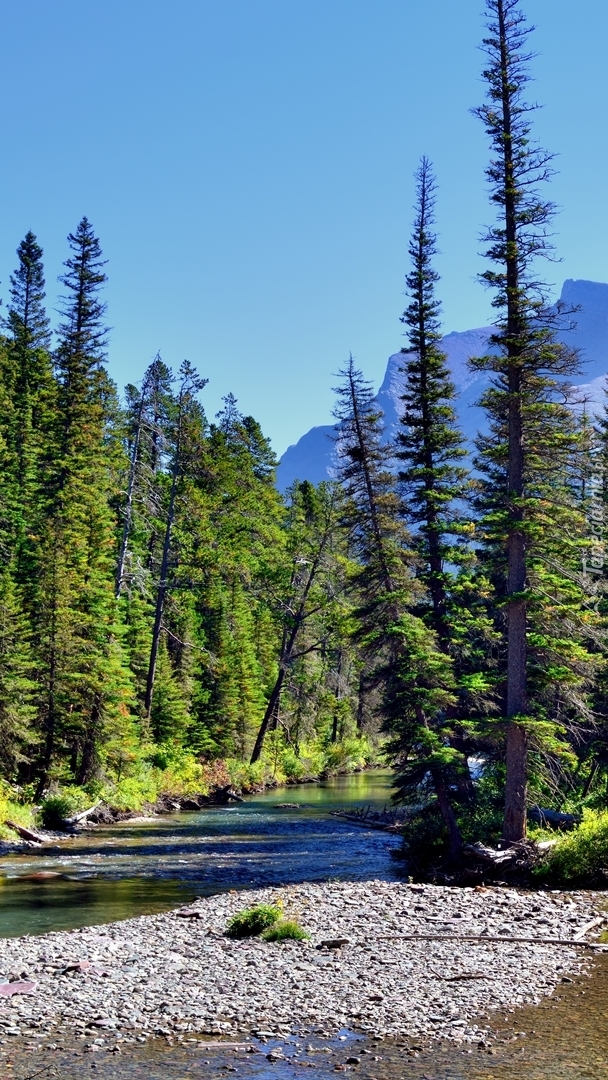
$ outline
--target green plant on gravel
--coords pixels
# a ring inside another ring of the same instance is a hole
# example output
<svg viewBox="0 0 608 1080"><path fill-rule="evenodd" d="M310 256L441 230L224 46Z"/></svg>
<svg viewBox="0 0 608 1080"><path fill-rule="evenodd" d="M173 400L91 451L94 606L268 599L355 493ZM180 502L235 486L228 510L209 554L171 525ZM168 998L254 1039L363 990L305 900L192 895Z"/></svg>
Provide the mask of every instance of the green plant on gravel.
<svg viewBox="0 0 608 1080"><path fill-rule="evenodd" d="M575 829L559 838L556 843L547 853L534 872L537 878L550 884L563 885L580 882L594 883L605 880L605 873L608 869L608 811L596 812L585 808L581 824Z"/></svg>
<svg viewBox="0 0 608 1080"><path fill-rule="evenodd" d="M302 941L310 939L310 934L306 931L294 920L280 920L262 933L262 939L267 942L280 942L288 940Z"/></svg>
<svg viewBox="0 0 608 1080"><path fill-rule="evenodd" d="M229 921L226 931L226 936L237 939L256 936L274 926L280 919L282 913L280 907L273 905L261 904L236 913Z"/></svg>

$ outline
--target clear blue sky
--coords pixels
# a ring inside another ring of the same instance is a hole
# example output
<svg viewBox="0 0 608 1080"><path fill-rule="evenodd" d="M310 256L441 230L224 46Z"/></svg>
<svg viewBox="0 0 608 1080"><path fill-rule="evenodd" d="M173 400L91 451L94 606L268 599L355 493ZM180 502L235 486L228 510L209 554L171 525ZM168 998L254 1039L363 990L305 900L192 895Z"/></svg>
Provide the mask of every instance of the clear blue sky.
<svg viewBox="0 0 608 1080"><path fill-rule="evenodd" d="M484 97L480 74L483 0L21 0L1 5L2 168L0 174L0 292L5 299L16 246L31 227L45 250L49 305L55 307L66 236L84 213L92 220L109 262L110 372L119 384L136 380L158 349L174 368L187 356L211 382L203 395L209 416L217 411L222 395L233 390L243 410L258 417L279 453L312 425L329 421L332 375L352 351L370 378L379 383L389 354L399 349L414 170L422 152L430 156L438 172L441 291L447 332L488 322L488 297L476 282L480 230L489 217L483 174L487 146L480 124L467 111ZM595 0L527 0L524 7L537 27L534 96L546 106L535 121L540 140L559 155L552 196L561 207L556 240L563 264L548 269L555 283L569 276L608 281L607 141L608 5Z"/></svg>

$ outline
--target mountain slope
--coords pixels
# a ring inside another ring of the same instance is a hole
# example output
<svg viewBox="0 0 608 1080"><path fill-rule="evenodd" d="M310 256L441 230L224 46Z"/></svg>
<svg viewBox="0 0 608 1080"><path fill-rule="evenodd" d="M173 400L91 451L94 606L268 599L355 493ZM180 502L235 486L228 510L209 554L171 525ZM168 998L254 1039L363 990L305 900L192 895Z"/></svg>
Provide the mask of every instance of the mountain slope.
<svg viewBox="0 0 608 1080"><path fill-rule="evenodd" d="M576 328L560 335L564 341L580 350L582 365L581 375L572 380L587 401L591 410L602 408L604 383L608 374L608 284L568 279L563 285L560 301L568 308L579 308L572 317ZM466 331L449 333L442 339L441 346L447 357L458 394L457 408L460 425L470 441L484 425L484 413L475 405L489 379L488 374L472 372L468 366L469 357L487 354L491 328L485 327ZM277 485L283 491L296 479L317 483L335 475L336 449L332 438L337 432L333 425L313 427L298 442L287 449L281 460L277 475ZM404 355L399 352L389 357L384 379L375 400L384 413L386 440L393 437L400 419L403 376L400 370Z"/></svg>

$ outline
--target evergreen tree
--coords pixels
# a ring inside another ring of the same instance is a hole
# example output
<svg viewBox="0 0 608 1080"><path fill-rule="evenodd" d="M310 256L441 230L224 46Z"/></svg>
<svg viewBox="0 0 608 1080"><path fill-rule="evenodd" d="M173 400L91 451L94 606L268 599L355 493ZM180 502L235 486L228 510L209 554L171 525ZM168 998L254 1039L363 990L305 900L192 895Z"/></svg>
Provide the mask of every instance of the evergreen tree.
<svg viewBox="0 0 608 1080"><path fill-rule="evenodd" d="M172 462L170 469L170 484L166 512L159 578L156 589L156 600L144 704L145 716L151 716L157 660L164 610L168 592L171 586L170 573L171 545L179 499L185 475L195 460L200 442L202 414L195 395L204 388L208 380L200 378L188 362L184 361L180 369L180 387L176 405Z"/></svg>
<svg viewBox="0 0 608 1080"><path fill-rule="evenodd" d="M336 485L322 483L316 491L309 481L295 485L291 493L287 525L287 550L290 556L283 565L282 586L279 593L282 614L281 641L278 658L278 668L251 756L251 764L257 762L261 756L267 732L278 727L280 706L286 679L300 658L320 649L331 635L331 626L336 617L334 592L338 551L337 536L340 524L340 492Z"/></svg>
<svg viewBox="0 0 608 1080"><path fill-rule="evenodd" d="M68 238L71 250L62 279L65 289L57 355L58 395L53 447L48 464L50 501L44 539L47 556L42 577L37 636L44 692L42 710L44 745L38 772L40 794L48 780L55 758L70 760L79 782L84 782L97 768L106 723L126 706L130 683L115 613L112 581L115 558L115 522L111 507L117 475L116 444L113 429L117 413L113 388L104 369L106 339L105 307L98 294L105 281L100 245L86 217Z"/></svg>
<svg viewBox="0 0 608 1080"><path fill-rule="evenodd" d="M417 187L416 216L409 251L412 264L406 283L410 302L402 318L408 332L408 351L404 350L403 372L405 376L404 410L397 439L396 455L400 463L399 480L403 492L406 516L416 529L415 545L419 560L418 576L424 581L431 603L428 621L447 652L453 632L448 615L449 593L452 576L445 564L461 562L453 536L459 534L456 504L467 496L467 470L459 464L466 455L463 437L457 427L454 405L455 391L444 354L440 348L440 305L435 295L435 285L439 277L433 266L433 258L436 253L436 237L434 233L435 180L429 160L424 157L416 175Z"/></svg>
<svg viewBox="0 0 608 1080"><path fill-rule="evenodd" d="M492 265L481 277L493 291L498 324L491 340L495 353L475 361L475 366L494 373L493 385L482 400L492 422L492 438L481 440L480 464L489 478L482 534L495 555L495 579L506 621L506 661L503 704L506 721L506 779L504 840L513 843L525 836L528 748L540 729L530 678L542 650L530 655L531 608L539 614L557 609L534 591L534 575L544 567L541 538L565 523L549 510L560 505L555 490L563 487L558 477L572 448L566 411L558 400L564 389L561 379L577 370L577 357L556 340L560 319L548 306L546 291L538 279L537 259L551 255L548 234L554 206L542 198L540 187L551 175L551 156L531 142L530 106L524 99L530 56L526 45L530 30L517 0L486 0L488 36L483 40L488 62L484 75L488 88L488 101L476 111L489 136L493 155L487 170L491 200L497 211L497 223L488 229L486 255ZM571 591L565 576L557 586L558 593ZM571 676L565 673L560 682L562 688Z"/></svg>
<svg viewBox="0 0 608 1080"><path fill-rule="evenodd" d="M28 617L23 610L23 603L8 570L4 569L0 575L0 772L3 777L13 780L17 779L19 767L28 760L31 746L36 741L33 726L36 714L36 691L34 660L31 647L31 634Z"/></svg>
<svg viewBox="0 0 608 1080"><path fill-rule="evenodd" d="M15 273L10 279L10 293L11 301L8 311L7 326L13 340L26 350L50 350L50 337L49 320L44 307L45 291L45 282L42 258L44 254L33 233L30 229L17 250L19 265ZM27 371L22 377L27 379Z"/></svg>
<svg viewBox="0 0 608 1080"><path fill-rule="evenodd" d="M400 784L398 793L402 798L408 788L430 775L449 838L451 856L455 857L463 844L445 778L446 768L462 756L450 747L442 729L432 730L435 719L455 702L451 660L437 648L437 635L411 610L423 597L422 587L415 579L411 539L403 523L404 508L396 489L396 478L389 467L390 448L382 444L381 414L373 405L371 388L354 367L352 356L337 391L339 398L335 414L340 424L338 440L342 461L340 472L347 499L345 522L353 554L360 567L352 580L359 594L354 613L359 625L356 635L368 661L373 657L373 668L367 678L382 687L382 708L387 730L393 734L392 751L399 755ZM412 755L415 762L416 777L411 770Z"/></svg>
<svg viewBox="0 0 608 1080"><path fill-rule="evenodd" d="M480 659L470 640L476 635L488 638L487 616L479 604L462 606L464 580L473 557L462 541L468 530L461 514L468 493L467 470L460 463L466 454L454 409L455 390L440 343L440 305L434 290L439 277L432 263L437 248L434 230L435 180L429 160L424 157L416 174L417 190L416 215L409 250L412 268L405 279L410 302L402 318L408 332L408 349L404 351L405 392L402 398L405 407L396 441L396 457L400 463L399 480L404 502L404 515L414 530L413 542L417 555L416 573L426 591L414 610L436 635L440 650L454 661L454 677L446 664L435 659L436 679L423 687L423 699L409 717L407 708L398 716L403 696L405 669L400 676L396 691L393 750L400 760L395 784L402 798L412 785L416 792L426 776L431 778L445 820L451 822L452 856L456 856L459 842L448 808L454 789L468 800L472 793L462 728L470 719L471 661ZM419 655L417 635L409 635L412 654ZM456 700L445 692L449 686L458 695Z"/></svg>
<svg viewBox="0 0 608 1080"><path fill-rule="evenodd" d="M55 392L49 348L50 340L49 321L44 307L45 289L42 251L33 233L29 231L17 250L19 266L10 279L10 304L6 321L9 338L5 384L9 394L4 420L7 453L10 463L4 489L4 504L10 517L11 546L15 562L16 581L27 589L23 596L31 601L36 579L36 567L41 555L36 540L39 533L39 518L45 496L41 466L44 458L52 416Z"/></svg>
<svg viewBox="0 0 608 1080"><path fill-rule="evenodd" d="M127 409L125 440L125 450L129 462L124 495L120 508L122 527L116 575L116 595L118 600L124 587L136 582L142 589L145 573L151 569L162 528L162 491L158 482L166 455L170 452L171 428L175 404L172 388L173 375L158 354L145 373L140 390L130 384L126 389Z"/></svg>

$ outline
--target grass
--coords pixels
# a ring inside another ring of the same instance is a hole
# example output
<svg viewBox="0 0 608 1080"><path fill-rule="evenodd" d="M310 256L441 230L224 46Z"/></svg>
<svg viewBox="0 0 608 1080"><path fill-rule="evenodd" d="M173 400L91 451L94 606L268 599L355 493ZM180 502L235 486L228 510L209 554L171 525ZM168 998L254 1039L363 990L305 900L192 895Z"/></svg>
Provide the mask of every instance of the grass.
<svg viewBox="0 0 608 1080"><path fill-rule="evenodd" d="M34 812L32 806L21 801L18 792L14 791L9 785L0 781L0 838L14 841L18 839L17 834L3 823L8 819L27 828L35 828Z"/></svg>
<svg viewBox="0 0 608 1080"><path fill-rule="evenodd" d="M280 920L262 933L262 939L267 942L280 942L288 940L302 941L310 939L310 934L306 931L294 920Z"/></svg>
<svg viewBox="0 0 608 1080"><path fill-rule="evenodd" d="M261 904L238 912L229 920L226 931L226 936L235 939L241 939L256 936L269 929L279 922L282 912L279 906Z"/></svg>
<svg viewBox="0 0 608 1080"><path fill-rule="evenodd" d="M569 885L579 883L605 883L608 870L608 811L600 811L584 810L581 825L566 834L560 836L556 843L546 854L534 873L537 880L556 885Z"/></svg>

